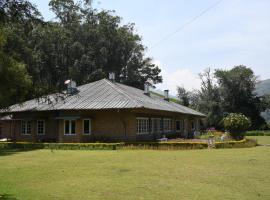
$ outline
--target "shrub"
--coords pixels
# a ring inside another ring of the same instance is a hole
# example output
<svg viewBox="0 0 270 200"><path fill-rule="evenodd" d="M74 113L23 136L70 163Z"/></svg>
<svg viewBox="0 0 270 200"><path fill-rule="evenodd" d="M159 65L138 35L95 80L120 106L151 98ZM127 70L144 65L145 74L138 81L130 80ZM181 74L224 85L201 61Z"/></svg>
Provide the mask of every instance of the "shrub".
<svg viewBox="0 0 270 200"><path fill-rule="evenodd" d="M20 142L16 143L8 142L1 142L0 145L0 149L23 149L27 150L38 149L46 149L65 150L114 150L119 149L122 145L123 147L124 143L38 143Z"/></svg>
<svg viewBox="0 0 270 200"><path fill-rule="evenodd" d="M12 149L29 150L41 149L62 150L107 150L130 149L140 149L161 150L176 150L199 149L204 149L208 148L207 142L137 142L115 143L36 143L20 142L16 143L10 142L0 142L0 150L3 149L14 150ZM216 142L216 148L234 148L251 147L256 146L256 141L249 139L245 139L240 141Z"/></svg>
<svg viewBox="0 0 270 200"><path fill-rule="evenodd" d="M208 147L208 144L205 142L130 142L128 143L124 143L126 144L122 147L125 149L145 149L162 150L171 150L190 149L204 149Z"/></svg>
<svg viewBox="0 0 270 200"><path fill-rule="evenodd" d="M248 129L251 125L251 123L250 119L243 115L244 114L230 113L228 116L223 119L224 127L225 129L229 131L230 134L233 138L238 140L243 138L244 134Z"/></svg>
<svg viewBox="0 0 270 200"><path fill-rule="evenodd" d="M217 149L222 148L246 148L253 147L257 146L257 141L253 139L242 139L244 140L236 141L221 142L217 142L216 141L215 146Z"/></svg>
<svg viewBox="0 0 270 200"><path fill-rule="evenodd" d="M245 136L270 136L270 131L264 131L258 130L255 130L251 131L247 131L245 134Z"/></svg>

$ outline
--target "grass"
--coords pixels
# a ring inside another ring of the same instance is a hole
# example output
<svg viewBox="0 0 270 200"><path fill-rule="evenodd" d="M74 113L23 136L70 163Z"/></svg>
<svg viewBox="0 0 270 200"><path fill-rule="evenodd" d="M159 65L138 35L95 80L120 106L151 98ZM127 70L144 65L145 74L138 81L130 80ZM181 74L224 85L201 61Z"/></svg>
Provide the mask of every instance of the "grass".
<svg viewBox="0 0 270 200"><path fill-rule="evenodd" d="M270 145L270 136L247 136L247 138L256 139L257 140L259 145Z"/></svg>
<svg viewBox="0 0 270 200"><path fill-rule="evenodd" d="M10 196L18 199L40 199L80 199L141 200L186 199L190 200L195 199L205 200L214 199L235 199L239 200L270 199L270 147L255 147L255 148L208 150L169 151L147 150L87 151L73 150L58 150L52 151L48 150L18 151L0 151L0 194L5 194L8 200Z"/></svg>

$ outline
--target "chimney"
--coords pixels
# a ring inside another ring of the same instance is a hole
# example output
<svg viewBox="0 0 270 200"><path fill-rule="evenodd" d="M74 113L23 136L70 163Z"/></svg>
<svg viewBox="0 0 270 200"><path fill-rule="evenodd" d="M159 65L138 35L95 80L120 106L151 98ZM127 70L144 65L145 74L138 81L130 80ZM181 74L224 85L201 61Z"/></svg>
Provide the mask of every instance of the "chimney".
<svg viewBox="0 0 270 200"><path fill-rule="evenodd" d="M111 82L115 82L115 73L114 72L110 72L109 75L109 79Z"/></svg>
<svg viewBox="0 0 270 200"><path fill-rule="evenodd" d="M169 101L169 90L164 90L164 100Z"/></svg>
<svg viewBox="0 0 270 200"><path fill-rule="evenodd" d="M150 84L147 82L145 82L144 87L144 94L149 96L150 95L150 91L149 88Z"/></svg>
<svg viewBox="0 0 270 200"><path fill-rule="evenodd" d="M65 83L67 86L67 92L66 93L70 95L71 95L78 92L78 89L76 87L76 82L72 80L66 80Z"/></svg>

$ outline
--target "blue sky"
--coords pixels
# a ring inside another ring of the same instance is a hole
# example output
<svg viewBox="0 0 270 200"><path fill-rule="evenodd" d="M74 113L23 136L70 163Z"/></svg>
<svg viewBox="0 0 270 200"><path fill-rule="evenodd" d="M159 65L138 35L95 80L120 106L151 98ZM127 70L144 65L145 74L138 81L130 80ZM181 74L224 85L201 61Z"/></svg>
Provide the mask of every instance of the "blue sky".
<svg viewBox="0 0 270 200"><path fill-rule="evenodd" d="M128 0L94 0L93 7L99 9L115 10L117 15L122 17L123 23L134 22L136 26L137 33L143 37L143 44L149 48L145 55L152 57L155 63L160 66L164 80L162 84L156 85L160 89L169 89L173 95L176 93L176 85L183 86L189 90L199 88L200 82L198 78L198 74L208 67L229 69L234 66L242 64L252 68L261 80L270 78L270 0L224 0L193 22L177 33L155 46L154 45L162 39L166 37L206 9L217 2L217 0ZM46 20L50 20L54 18L53 14L49 9L47 0L30 0L36 5L43 15Z"/></svg>

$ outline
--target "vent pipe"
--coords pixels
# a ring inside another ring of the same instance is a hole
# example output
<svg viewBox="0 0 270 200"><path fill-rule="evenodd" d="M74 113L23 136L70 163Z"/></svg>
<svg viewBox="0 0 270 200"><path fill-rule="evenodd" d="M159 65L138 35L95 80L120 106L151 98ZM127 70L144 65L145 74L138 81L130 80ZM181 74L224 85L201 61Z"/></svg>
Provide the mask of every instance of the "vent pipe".
<svg viewBox="0 0 270 200"><path fill-rule="evenodd" d="M150 84L147 82L145 82L144 87L144 94L149 95L150 95L150 89L149 91Z"/></svg>
<svg viewBox="0 0 270 200"><path fill-rule="evenodd" d="M113 82L115 82L115 73L114 72L110 72L109 75L109 80Z"/></svg>
<svg viewBox="0 0 270 200"><path fill-rule="evenodd" d="M66 86L67 84L67 92L66 93L70 95L74 94L78 92L78 90L76 86L76 82L72 80L66 80L65 83Z"/></svg>
<svg viewBox="0 0 270 200"><path fill-rule="evenodd" d="M164 90L164 100L169 101L169 90Z"/></svg>

